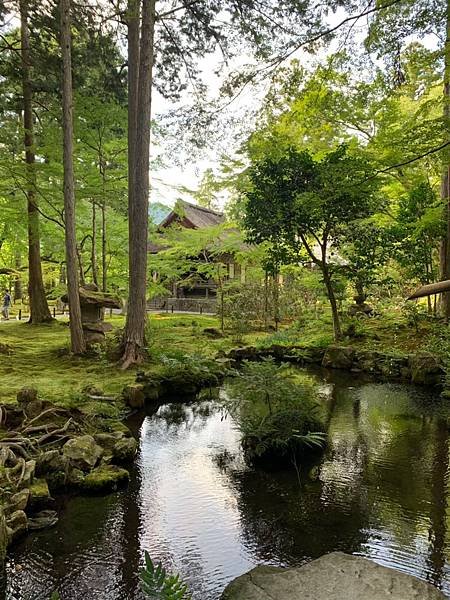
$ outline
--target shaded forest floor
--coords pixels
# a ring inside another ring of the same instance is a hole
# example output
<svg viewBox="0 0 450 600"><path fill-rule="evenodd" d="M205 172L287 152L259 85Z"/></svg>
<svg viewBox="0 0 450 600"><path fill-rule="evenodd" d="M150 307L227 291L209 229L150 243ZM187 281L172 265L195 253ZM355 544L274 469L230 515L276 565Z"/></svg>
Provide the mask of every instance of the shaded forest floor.
<svg viewBox="0 0 450 600"><path fill-rule="evenodd" d="M148 361L137 369L122 372L112 357L112 351L117 344L118 334L125 321L122 316L106 317L116 328L108 337L107 349L89 357L72 357L69 353L69 332L67 321L59 320L52 325L34 326L16 321L0 324L0 342L2 350L0 357L0 397L2 402L14 401L17 391L24 386L36 387L43 398L57 403L76 404L82 390L88 386L99 388L107 395L117 395L125 385L134 381L136 370L157 371L162 368L162 356L179 358L187 354L192 355L215 356L218 351L226 351L239 345L301 344L324 347L333 343L331 316L326 312L319 314L307 314L293 323L283 325L278 332L257 331L243 335L231 332L222 337L213 337L203 330L207 328L219 329L219 319L209 316L158 314L151 314L147 333L149 357ZM426 350L439 354L445 359L450 353L450 339L449 328L441 321L423 316L417 323L412 323L399 311L391 309L380 316L345 320L342 327L347 334L341 343L388 352L406 354Z"/></svg>

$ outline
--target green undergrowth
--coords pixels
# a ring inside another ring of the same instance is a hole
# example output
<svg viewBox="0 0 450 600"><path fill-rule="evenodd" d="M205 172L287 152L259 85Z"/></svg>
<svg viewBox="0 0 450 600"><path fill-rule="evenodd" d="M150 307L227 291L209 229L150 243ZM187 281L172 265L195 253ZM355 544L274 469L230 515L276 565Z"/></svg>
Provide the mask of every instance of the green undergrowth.
<svg viewBox="0 0 450 600"><path fill-rule="evenodd" d="M446 335L447 328L443 321L422 313L416 324L411 324L407 313L399 307L389 307L384 309L382 313L372 317L363 316L342 318L343 337L338 344L352 346L362 349L375 350L395 355L410 354L422 351L444 351L445 347L450 348L450 336ZM267 347L274 345L290 346L300 344L305 346L325 348L334 342L331 315L325 311L318 315L312 312L304 315L296 321L281 328L278 332L274 332L258 339L256 345L260 347Z"/></svg>
<svg viewBox="0 0 450 600"><path fill-rule="evenodd" d="M69 354L69 332L67 321L59 320L49 325L33 326L23 322L13 321L0 324L0 402L13 402L20 387L26 386L37 387L42 398L67 406L80 408L87 415L102 415L106 417L117 417L118 406L82 396L82 389L92 386L111 396L118 395L124 386L134 382L137 370L160 373L166 368L167 358L181 360L186 356L200 355L207 358L215 357L218 352L227 352L237 345L231 334L221 335L219 320L213 316L169 314L151 314L147 330L148 360L138 368L122 371L108 352L102 351L89 357L77 358ZM344 338L342 344L396 354L408 354L423 350L449 355L450 340L445 323L422 314L414 325L409 321L408 314L396 307L384 307L380 315L373 317L343 318ZM333 342L331 317L326 310L318 314L312 311L303 315L296 321L282 326L279 331L250 333L245 335L240 345L268 346L275 344L289 346L297 344L316 347L326 347ZM123 316L107 316L106 320L114 325L114 331L108 335L110 349L118 338L124 323Z"/></svg>

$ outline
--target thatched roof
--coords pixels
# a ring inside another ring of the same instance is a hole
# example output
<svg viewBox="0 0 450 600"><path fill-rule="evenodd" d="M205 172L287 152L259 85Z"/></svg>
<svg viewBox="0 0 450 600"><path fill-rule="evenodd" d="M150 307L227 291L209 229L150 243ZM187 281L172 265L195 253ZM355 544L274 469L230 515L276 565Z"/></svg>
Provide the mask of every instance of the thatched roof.
<svg viewBox="0 0 450 600"><path fill-rule="evenodd" d="M431 296L437 294L450 291L450 280L445 280L436 283L424 285L420 287L411 295L406 299L411 300L423 297Z"/></svg>
<svg viewBox="0 0 450 600"><path fill-rule="evenodd" d="M161 223L159 227L164 228L169 226L174 222L180 222L183 226L198 229L222 224L225 220L223 213L192 204L183 200L178 200L176 206L170 213Z"/></svg>

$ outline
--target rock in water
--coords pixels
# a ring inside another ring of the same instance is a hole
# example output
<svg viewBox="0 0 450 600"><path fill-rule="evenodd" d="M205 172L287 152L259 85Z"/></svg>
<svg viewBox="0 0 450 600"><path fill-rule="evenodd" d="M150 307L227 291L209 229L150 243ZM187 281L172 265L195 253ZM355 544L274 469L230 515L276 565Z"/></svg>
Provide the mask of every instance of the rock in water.
<svg viewBox="0 0 450 600"><path fill-rule="evenodd" d="M434 386L432 385L439 385L443 382L444 376L444 369L439 359L435 355L425 352L410 356L410 364L412 376L412 382L417 384Z"/></svg>
<svg viewBox="0 0 450 600"><path fill-rule="evenodd" d="M7 520L7 524L9 537L10 541L15 541L27 532L28 528L28 524L27 517L24 511L18 510L10 515Z"/></svg>
<svg viewBox="0 0 450 600"><path fill-rule="evenodd" d="M342 553L331 553L301 567L290 569L281 569L270 567L258 567L234 580L224 591L221 600L425 600L445 600L445 596L434 587L412 576L378 565L371 561L360 557L347 555Z"/></svg>
<svg viewBox="0 0 450 600"><path fill-rule="evenodd" d="M64 456L69 462L70 466L84 471L88 471L95 467L103 453L103 449L97 445L93 437L89 435L83 435L70 440L63 445L63 452Z"/></svg>
<svg viewBox="0 0 450 600"><path fill-rule="evenodd" d="M27 507L29 501L30 495L30 489L25 488L12 495L9 501L10 508L8 509L12 512L18 511L24 511Z"/></svg>
<svg viewBox="0 0 450 600"><path fill-rule="evenodd" d="M58 515L55 511L51 510L43 510L28 519L28 526L30 530L38 530L48 528L54 526L58 521Z"/></svg>
<svg viewBox="0 0 450 600"><path fill-rule="evenodd" d="M115 465L103 465L91 471L84 479L82 485L83 490L89 493L107 493L116 490L127 483L129 479L129 475L128 471Z"/></svg>
<svg viewBox="0 0 450 600"><path fill-rule="evenodd" d="M138 445L134 438L124 438L117 441L113 448L113 457L115 461L119 463L126 462L131 462L136 454Z"/></svg>
<svg viewBox="0 0 450 600"><path fill-rule="evenodd" d="M46 479L35 479L33 483L29 488L30 496L29 503L28 507L30 512L37 512L47 508L53 505L54 501L50 494L48 485Z"/></svg>

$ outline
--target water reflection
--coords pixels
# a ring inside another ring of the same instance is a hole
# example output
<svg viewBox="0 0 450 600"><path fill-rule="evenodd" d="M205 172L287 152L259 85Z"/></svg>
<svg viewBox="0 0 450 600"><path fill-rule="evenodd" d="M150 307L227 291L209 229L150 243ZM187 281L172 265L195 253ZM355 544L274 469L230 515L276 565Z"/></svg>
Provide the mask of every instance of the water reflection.
<svg viewBox="0 0 450 600"><path fill-rule="evenodd" d="M217 403L208 400L191 405L165 404L139 424L141 445L137 464L129 490L104 498L70 499L56 529L29 537L11 554L6 595L7 600L48 600L51 589L60 589L63 600L137 600L141 598L137 574L144 548L188 579L198 600L216 600L227 582L256 564L297 565L335 549L369 556L381 563L420 576L444 590L450 598L450 550L448 530L448 408L438 400L417 389L385 384L356 383L336 374L321 383L321 399L327 418L331 442L322 462L302 469L300 486L294 471L272 473L247 469L240 454L238 436L229 418L224 420Z"/></svg>

